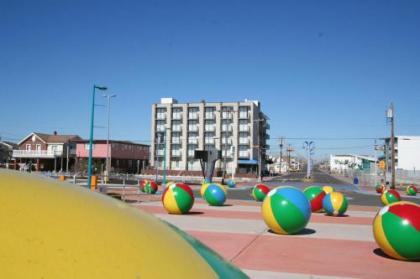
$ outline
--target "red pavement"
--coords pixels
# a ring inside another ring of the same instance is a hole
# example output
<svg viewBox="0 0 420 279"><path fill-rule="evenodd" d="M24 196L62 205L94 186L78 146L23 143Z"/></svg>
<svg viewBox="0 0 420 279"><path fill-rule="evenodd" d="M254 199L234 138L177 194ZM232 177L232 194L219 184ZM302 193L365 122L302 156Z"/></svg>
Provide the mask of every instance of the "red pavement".
<svg viewBox="0 0 420 279"><path fill-rule="evenodd" d="M251 201L244 201L228 200L229 206L215 208L206 205L202 200L198 199L190 215L174 216L166 213L159 201L139 203L135 205L163 219L169 217L167 221L182 220L179 225L191 220L186 231L219 253L225 258L246 271L262 271L252 274L258 274L256 278L274 278L278 277L287 278L283 273L292 274L294 278L308 278L308 276L325 276L363 278L420 278L420 262L404 262L391 259L380 255L378 247L374 241L370 241L372 235L367 235L364 240L351 240L358 237L347 234L340 239L330 239L325 237L337 231L343 231L343 229L337 230L338 226L361 226L366 233L370 231L374 215L378 208L363 206L349 206L349 217L331 217L313 213L310 222L314 224L328 224L328 226L321 227L311 234L295 236L284 236L267 233L267 229L260 233L230 233L218 231L218 227L212 227L210 231L203 230L202 226L197 230L193 230L195 220L202 220L207 223L207 220L225 220L221 229L230 227L239 220L244 220L244 225L254 223L261 227L262 219L259 209L262 204ZM350 216L356 212L363 213L370 217L360 217ZM232 224L227 220L235 220Z"/></svg>

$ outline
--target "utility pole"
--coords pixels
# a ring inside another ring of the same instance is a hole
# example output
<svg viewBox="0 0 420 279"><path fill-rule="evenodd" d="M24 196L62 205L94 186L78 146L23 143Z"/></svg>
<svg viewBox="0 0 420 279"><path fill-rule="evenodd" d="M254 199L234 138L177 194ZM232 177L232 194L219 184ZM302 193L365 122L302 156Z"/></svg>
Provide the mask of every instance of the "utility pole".
<svg viewBox="0 0 420 279"><path fill-rule="evenodd" d="M394 126L394 106L392 102L390 106L387 110L387 118L391 125L390 124L391 132L390 142L391 148L391 183L390 187L391 189L395 189L395 145Z"/></svg>
<svg viewBox="0 0 420 279"><path fill-rule="evenodd" d="M279 165L279 172L281 175L282 171L282 166L283 150L283 143L284 139L282 136L279 141L280 152Z"/></svg>
<svg viewBox="0 0 420 279"><path fill-rule="evenodd" d="M288 157L288 167L290 170L291 166L290 166L291 164L291 153L293 150L290 144L289 144L287 149Z"/></svg>

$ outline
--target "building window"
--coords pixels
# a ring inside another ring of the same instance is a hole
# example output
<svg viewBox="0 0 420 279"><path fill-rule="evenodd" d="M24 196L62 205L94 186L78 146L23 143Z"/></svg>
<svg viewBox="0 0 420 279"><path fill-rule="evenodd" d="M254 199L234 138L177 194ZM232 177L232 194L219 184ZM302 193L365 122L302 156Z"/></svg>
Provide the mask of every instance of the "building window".
<svg viewBox="0 0 420 279"><path fill-rule="evenodd" d="M32 148L31 144L26 144L26 149L27 151L31 151L31 146Z"/></svg>

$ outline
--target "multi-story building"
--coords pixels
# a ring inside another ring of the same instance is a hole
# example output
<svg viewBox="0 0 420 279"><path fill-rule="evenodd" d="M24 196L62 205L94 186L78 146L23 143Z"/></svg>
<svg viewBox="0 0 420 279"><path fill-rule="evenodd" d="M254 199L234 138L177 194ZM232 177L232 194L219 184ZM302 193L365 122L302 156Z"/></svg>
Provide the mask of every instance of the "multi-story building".
<svg viewBox="0 0 420 279"><path fill-rule="evenodd" d="M420 136L395 136L395 168L404 170L415 171L420 169ZM387 165L389 173L391 170L391 153L390 138L385 138L385 149L384 156L381 158L386 158Z"/></svg>
<svg viewBox="0 0 420 279"><path fill-rule="evenodd" d="M152 105L151 146L151 165L160 169L164 167L170 171L187 171L192 174L195 172L200 175L201 168L199 160L194 159L194 150L203 150L214 148L221 151L223 158L216 163L216 170L222 170L226 164L226 173L257 173L259 158L265 158L266 150L270 148L265 142L270 138L266 131L269 129L268 118L261 110L260 102L246 100L242 102L215 102L179 103L173 98L162 98L160 103ZM262 169L264 169L264 159L261 159Z"/></svg>

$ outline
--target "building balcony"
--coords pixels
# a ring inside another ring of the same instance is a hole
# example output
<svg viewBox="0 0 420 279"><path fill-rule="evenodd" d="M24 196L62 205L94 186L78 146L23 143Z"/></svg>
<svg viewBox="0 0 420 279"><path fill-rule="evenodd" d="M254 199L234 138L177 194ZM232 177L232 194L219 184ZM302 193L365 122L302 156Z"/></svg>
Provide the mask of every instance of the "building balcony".
<svg viewBox="0 0 420 279"><path fill-rule="evenodd" d="M47 159L49 158L60 157L63 155L63 151L40 150L39 150L13 150L13 155L11 155L15 158L43 158Z"/></svg>
<svg viewBox="0 0 420 279"><path fill-rule="evenodd" d="M195 155L195 150L193 149L189 149L187 154L189 158L193 158Z"/></svg>
<svg viewBox="0 0 420 279"><path fill-rule="evenodd" d="M205 131L208 132L214 132L216 130L216 126L214 125L210 126L205 126Z"/></svg>
<svg viewBox="0 0 420 279"><path fill-rule="evenodd" d="M249 132L250 128L248 125L240 125L239 127L239 131L242 132Z"/></svg>
<svg viewBox="0 0 420 279"><path fill-rule="evenodd" d="M164 150L163 149L161 150L157 150L156 152L157 156L164 156Z"/></svg>
<svg viewBox="0 0 420 279"><path fill-rule="evenodd" d="M233 131L233 127L230 125L222 125L222 131L225 132L231 132Z"/></svg>
<svg viewBox="0 0 420 279"><path fill-rule="evenodd" d="M250 139L248 138L239 138L239 144L244 145L249 145L250 143Z"/></svg>
<svg viewBox="0 0 420 279"><path fill-rule="evenodd" d="M205 138L205 144L215 144L215 139L213 138Z"/></svg>
<svg viewBox="0 0 420 279"><path fill-rule="evenodd" d="M173 126L172 129L173 132L181 132L182 130L182 126L180 125L175 125L177 126Z"/></svg>
<svg viewBox="0 0 420 279"><path fill-rule="evenodd" d="M198 139L196 138L189 138L188 140L188 144L198 144Z"/></svg>
<svg viewBox="0 0 420 279"><path fill-rule="evenodd" d="M166 131L166 127L163 125L158 125L160 126L156 126L156 131L159 132L165 132Z"/></svg>
<svg viewBox="0 0 420 279"><path fill-rule="evenodd" d="M172 157L181 157L181 150L172 150Z"/></svg>
<svg viewBox="0 0 420 279"><path fill-rule="evenodd" d="M205 119L212 120L216 118L215 115L215 113L211 112L213 113L205 113Z"/></svg>
<svg viewBox="0 0 420 279"><path fill-rule="evenodd" d="M159 113L156 115L156 119L159 120L166 120L166 113Z"/></svg>
<svg viewBox="0 0 420 279"><path fill-rule="evenodd" d="M250 156L250 152L248 151L239 151L239 157L242 158L249 158Z"/></svg>
<svg viewBox="0 0 420 279"><path fill-rule="evenodd" d="M180 113L175 113L177 114L173 114L172 117L173 120L182 120L182 114Z"/></svg>
<svg viewBox="0 0 420 279"><path fill-rule="evenodd" d="M198 126L196 125L189 125L188 127L188 131L191 132L198 132Z"/></svg>
<svg viewBox="0 0 420 279"><path fill-rule="evenodd" d="M198 113L189 113L188 118L191 120L197 120L199 115Z"/></svg>
<svg viewBox="0 0 420 279"><path fill-rule="evenodd" d="M249 119L249 113L247 112L240 112L239 115L239 119Z"/></svg>

